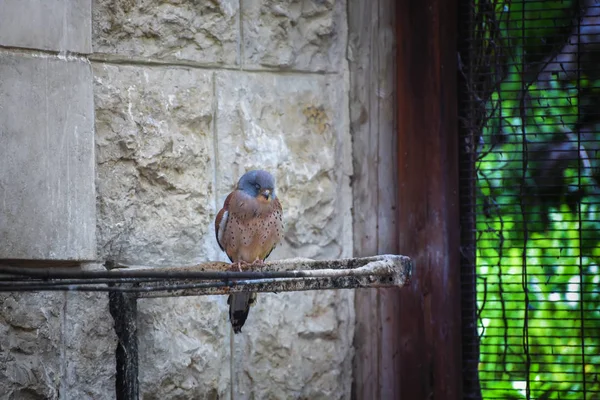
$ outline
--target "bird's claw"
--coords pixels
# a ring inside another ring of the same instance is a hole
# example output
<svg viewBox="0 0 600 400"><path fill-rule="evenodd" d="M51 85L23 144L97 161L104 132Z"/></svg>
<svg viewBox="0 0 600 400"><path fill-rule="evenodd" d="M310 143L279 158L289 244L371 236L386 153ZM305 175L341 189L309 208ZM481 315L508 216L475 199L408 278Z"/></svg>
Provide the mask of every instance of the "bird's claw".
<svg viewBox="0 0 600 400"><path fill-rule="evenodd" d="M253 263L251 264L260 266L262 267L266 265L265 264L264 260L257 258L253 261Z"/></svg>
<svg viewBox="0 0 600 400"><path fill-rule="evenodd" d="M264 261L260 259L256 258L252 263L250 263L243 261L236 262L231 264L231 269L229 270L236 272L236 271L243 272L242 266L246 267L250 265L255 265L262 266L266 265Z"/></svg>
<svg viewBox="0 0 600 400"><path fill-rule="evenodd" d="M234 272L243 272L242 265L247 265L247 263L242 261L243 262L236 262L231 264L231 268L230 270Z"/></svg>

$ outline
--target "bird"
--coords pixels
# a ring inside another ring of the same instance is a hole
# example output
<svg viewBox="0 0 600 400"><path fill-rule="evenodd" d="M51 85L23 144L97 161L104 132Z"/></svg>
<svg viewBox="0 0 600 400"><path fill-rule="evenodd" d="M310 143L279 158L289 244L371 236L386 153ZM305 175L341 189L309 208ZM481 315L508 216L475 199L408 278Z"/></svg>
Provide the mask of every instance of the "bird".
<svg viewBox="0 0 600 400"><path fill-rule="evenodd" d="M276 194L274 177L268 172L263 170L249 170L238 180L237 187L226 198L222 208L217 214L215 220L215 228L216 238L221 250L225 252L232 264L232 269L242 271L242 265L253 264L263 265L265 260L282 240L284 229L282 214L282 207ZM235 334L239 333L248 316L250 305L256 301L256 293L250 292L241 292L230 295L228 299L230 321Z"/></svg>

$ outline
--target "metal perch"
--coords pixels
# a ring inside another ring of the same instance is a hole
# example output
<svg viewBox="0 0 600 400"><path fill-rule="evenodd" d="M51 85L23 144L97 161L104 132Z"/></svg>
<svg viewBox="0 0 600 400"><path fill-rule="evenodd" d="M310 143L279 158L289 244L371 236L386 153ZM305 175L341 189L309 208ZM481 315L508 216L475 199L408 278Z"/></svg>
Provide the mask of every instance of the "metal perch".
<svg viewBox="0 0 600 400"><path fill-rule="evenodd" d="M118 339L116 351L116 400L133 400L139 398L137 327L137 299L149 297L166 297L225 294L247 290L258 292L276 292L314 290L386 287L401 287L408 284L413 266L410 258L397 255L382 255L373 257L319 261L304 259L293 259L269 262L262 265L248 265L245 272L230 272L231 264L220 262L210 262L188 267L157 267L135 266L105 262L106 270L90 271L50 268L27 268L0 264L0 292L29 291L86 291L109 292L109 306Z"/></svg>
<svg viewBox="0 0 600 400"><path fill-rule="evenodd" d="M87 291L132 293L137 297L164 297L227 294L248 290L259 292L273 292L380 287L400 287L406 285L410 277L412 269L412 261L408 257L396 255L382 255L373 257L319 261L304 259L297 259L269 262L263 266L253 265L248 266L249 271L239 272L229 271L231 264L221 262L211 262L185 267L151 267L106 263L112 270L100 271L83 271L70 269L42 268L27 268L5 265L0 265L0 292L13 291Z"/></svg>

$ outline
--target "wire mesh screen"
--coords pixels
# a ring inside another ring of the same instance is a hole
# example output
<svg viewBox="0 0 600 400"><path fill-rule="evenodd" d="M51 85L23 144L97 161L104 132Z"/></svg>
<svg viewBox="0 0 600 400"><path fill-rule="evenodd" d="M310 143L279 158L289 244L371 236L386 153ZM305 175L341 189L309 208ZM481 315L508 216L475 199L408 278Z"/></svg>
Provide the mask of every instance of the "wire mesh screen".
<svg viewBox="0 0 600 400"><path fill-rule="evenodd" d="M516 0L465 0L462 5L461 41L458 62L462 83L461 104L461 206L465 397L491 399L600 399L600 19L600 0L567 1Z"/></svg>

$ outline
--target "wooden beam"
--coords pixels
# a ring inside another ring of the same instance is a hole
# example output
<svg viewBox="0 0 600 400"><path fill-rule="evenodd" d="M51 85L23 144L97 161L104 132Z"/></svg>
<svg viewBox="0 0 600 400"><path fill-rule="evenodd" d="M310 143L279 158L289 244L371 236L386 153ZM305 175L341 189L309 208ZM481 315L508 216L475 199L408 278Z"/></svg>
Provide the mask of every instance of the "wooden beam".
<svg viewBox="0 0 600 400"><path fill-rule="evenodd" d="M460 243L458 187L457 70L457 0L402 0L397 3L398 81L398 220L400 228L399 252L411 256L415 263L415 272L410 286L400 292L400 351L401 367L398 376L400 383L400 399L405 400L440 399L455 400L462 399L461 387L462 383L460 306L461 302L459 249Z"/></svg>
<svg viewBox="0 0 600 400"><path fill-rule="evenodd" d="M398 235L396 222L397 188L395 83L396 75L395 0L349 0L348 7L349 32L350 86L350 106L351 132L353 139L354 256L368 256L387 253L397 254L398 248ZM356 316L353 398L360 400L383 399L393 399L398 397L399 389L397 377L399 373L398 343L397 339L399 326L398 309L398 289L362 290L356 290L355 304Z"/></svg>

